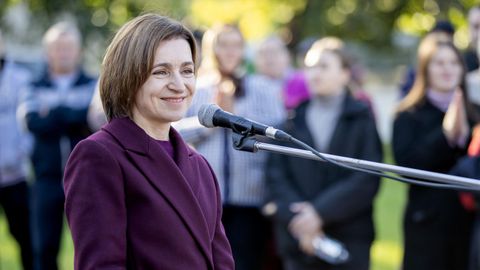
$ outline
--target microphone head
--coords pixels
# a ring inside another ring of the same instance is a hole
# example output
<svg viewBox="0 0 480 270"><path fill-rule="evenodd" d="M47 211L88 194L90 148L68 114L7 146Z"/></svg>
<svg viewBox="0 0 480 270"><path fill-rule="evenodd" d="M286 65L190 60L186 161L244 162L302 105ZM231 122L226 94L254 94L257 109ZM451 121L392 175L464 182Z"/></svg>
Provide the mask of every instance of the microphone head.
<svg viewBox="0 0 480 270"><path fill-rule="evenodd" d="M199 122L204 126L209 128L216 127L213 123L213 117L215 113L219 110L221 110L220 107L215 104L205 104L200 107L198 114L198 116Z"/></svg>

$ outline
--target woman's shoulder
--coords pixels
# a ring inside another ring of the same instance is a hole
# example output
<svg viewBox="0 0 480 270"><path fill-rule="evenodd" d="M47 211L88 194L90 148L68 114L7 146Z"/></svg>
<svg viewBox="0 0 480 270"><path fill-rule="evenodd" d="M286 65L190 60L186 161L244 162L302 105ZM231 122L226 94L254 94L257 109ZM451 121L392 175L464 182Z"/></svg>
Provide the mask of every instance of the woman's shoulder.
<svg viewBox="0 0 480 270"><path fill-rule="evenodd" d="M433 108L426 103L422 103L403 111L397 113L394 118L394 130L406 129L412 132L419 132L418 128L419 129L435 127L442 124L438 122L441 115L437 109Z"/></svg>
<svg viewBox="0 0 480 270"><path fill-rule="evenodd" d="M398 124L397 125L404 122L412 122L416 118L417 110L411 109L408 110L400 111L395 114L394 119L394 123Z"/></svg>
<svg viewBox="0 0 480 270"><path fill-rule="evenodd" d="M364 119L374 119L372 109L370 105L366 100L360 99L354 96L350 93L345 94L345 99L343 105L342 113L345 117L349 118Z"/></svg>
<svg viewBox="0 0 480 270"><path fill-rule="evenodd" d="M186 145L189 157L192 158L197 161L204 164L208 164L208 162L204 156L200 153L193 147L190 145L188 144Z"/></svg>
<svg viewBox="0 0 480 270"><path fill-rule="evenodd" d="M417 118L417 117L422 115L427 114L432 110L433 106L429 106L428 102L423 101L413 106L403 110L397 112L395 116L396 120L398 118Z"/></svg>
<svg viewBox="0 0 480 270"><path fill-rule="evenodd" d="M194 161L198 164L202 166L207 167L208 169L213 171L209 163L206 158L193 147L188 144L186 144L187 149L189 158Z"/></svg>
<svg viewBox="0 0 480 270"><path fill-rule="evenodd" d="M78 143L74 150L78 148L78 149L82 148L83 150L88 152L93 151L99 153L111 153L118 149L119 147L118 143L115 140L109 133L102 129L91 135Z"/></svg>

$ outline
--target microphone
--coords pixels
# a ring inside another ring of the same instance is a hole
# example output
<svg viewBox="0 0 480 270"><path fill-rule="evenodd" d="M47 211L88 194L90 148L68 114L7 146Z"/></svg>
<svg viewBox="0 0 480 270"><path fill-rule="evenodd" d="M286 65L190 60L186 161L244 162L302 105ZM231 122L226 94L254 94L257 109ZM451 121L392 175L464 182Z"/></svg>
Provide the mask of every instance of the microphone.
<svg viewBox="0 0 480 270"><path fill-rule="evenodd" d="M204 126L209 128L220 127L232 129L234 132L243 135L257 135L266 136L273 139L281 141L289 141L293 137L285 132L263 124L238 116L232 114L223 110L215 104L203 104L198 113L199 122Z"/></svg>
<svg viewBox="0 0 480 270"><path fill-rule="evenodd" d="M314 254L319 258L329 263L334 265L338 265L342 264L346 262L351 258L348 251L342 243L335 239L329 237L325 235L321 236L316 236L312 242L314 249Z"/></svg>

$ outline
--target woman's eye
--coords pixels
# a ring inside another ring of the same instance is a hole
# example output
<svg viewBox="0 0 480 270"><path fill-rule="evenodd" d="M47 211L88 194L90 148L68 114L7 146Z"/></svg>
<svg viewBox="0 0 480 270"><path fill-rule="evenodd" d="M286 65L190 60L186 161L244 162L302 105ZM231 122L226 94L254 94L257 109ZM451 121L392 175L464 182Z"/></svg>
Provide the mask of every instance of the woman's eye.
<svg viewBox="0 0 480 270"><path fill-rule="evenodd" d="M164 76L168 75L168 72L164 70L160 70L156 71L152 74L157 75Z"/></svg>
<svg viewBox="0 0 480 270"><path fill-rule="evenodd" d="M191 75L195 73L194 72L193 69L187 69L183 70L183 73L187 75Z"/></svg>

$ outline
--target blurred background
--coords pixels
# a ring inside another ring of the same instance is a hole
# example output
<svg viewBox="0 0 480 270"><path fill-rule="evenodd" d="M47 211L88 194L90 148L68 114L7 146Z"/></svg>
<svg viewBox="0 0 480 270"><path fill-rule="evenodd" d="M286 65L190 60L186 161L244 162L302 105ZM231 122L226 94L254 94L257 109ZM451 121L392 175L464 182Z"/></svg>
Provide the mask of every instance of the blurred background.
<svg viewBox="0 0 480 270"><path fill-rule="evenodd" d="M433 28L437 20L449 20L455 28L453 41L459 49L465 50L469 44L467 11L480 2L473 0L310 0L162 0L155 1L137 0L0 0L0 27L3 33L6 51L10 57L36 74L40 73L43 54L41 40L46 29L57 21L66 20L76 23L83 34L84 67L91 75L99 75L100 65L105 49L116 30L129 19L145 12L153 12L169 16L181 21L199 33L218 23L236 23L247 38L247 61L253 62L253 50L262 39L272 34L278 34L287 44L295 66L301 65L297 58L301 59L313 40L326 36L337 36L344 40L364 72L364 89L370 94L376 114L378 128L385 148L385 162L392 163L390 144L392 120L395 105L399 99L399 86L407 68L415 63L415 55L420 38ZM377 196L375 206L376 239L372 251L373 270L399 269L403 251L401 226L406 190L405 185L384 179L380 192ZM9 234L4 215L0 211L0 270L20 270L18 248ZM59 260L62 269L73 269L73 249L70 234L65 230Z"/></svg>
<svg viewBox="0 0 480 270"><path fill-rule="evenodd" d="M91 74L98 74L103 53L115 30L131 18L145 12L155 12L172 17L185 23L201 33L213 25L221 23L236 23L247 38L251 54L256 44L271 34L278 34L285 40L293 56L298 55L301 60L305 52L314 40L327 35L340 37L350 46L349 50L365 68L366 83L373 86L366 87L367 91L375 91L378 86L385 95L389 87L397 85L405 72L406 67L414 63L417 45L421 37L435 26L436 20L449 20L455 28L454 41L456 46L461 49L466 49L469 42L467 16L467 10L479 2L474 0L415 1L411 0L369 0L365 1L353 0L325 1L303 0L229 0L225 1L211 0L164 0L160 1L96 0L75 1L37 0L24 1L14 0L5 0L0 6L0 24L5 36L6 49L12 58L30 65L31 69L41 69L36 63L41 63L42 55L41 37L49 26L60 20L69 20L75 22L83 33L84 66ZM380 128L382 138L388 140L390 134L385 121L380 113ZM294 64L298 65L298 59L294 59Z"/></svg>

